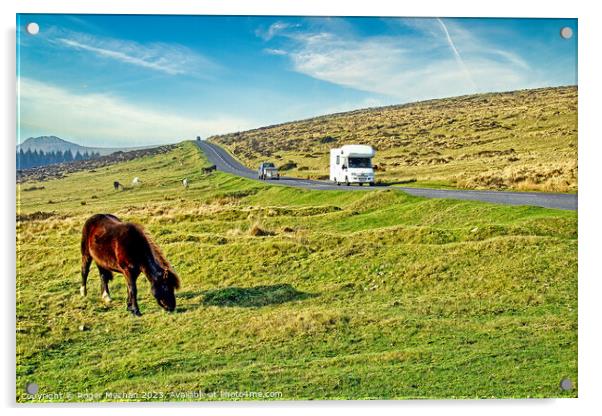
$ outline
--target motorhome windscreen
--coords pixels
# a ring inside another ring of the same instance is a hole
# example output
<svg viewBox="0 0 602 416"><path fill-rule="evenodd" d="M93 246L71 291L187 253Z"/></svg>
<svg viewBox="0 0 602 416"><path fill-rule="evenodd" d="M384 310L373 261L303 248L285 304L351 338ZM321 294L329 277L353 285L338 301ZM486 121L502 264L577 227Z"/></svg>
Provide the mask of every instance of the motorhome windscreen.
<svg viewBox="0 0 602 416"><path fill-rule="evenodd" d="M357 157L350 157L348 160L349 167L354 168L371 168L371 159L369 158Z"/></svg>

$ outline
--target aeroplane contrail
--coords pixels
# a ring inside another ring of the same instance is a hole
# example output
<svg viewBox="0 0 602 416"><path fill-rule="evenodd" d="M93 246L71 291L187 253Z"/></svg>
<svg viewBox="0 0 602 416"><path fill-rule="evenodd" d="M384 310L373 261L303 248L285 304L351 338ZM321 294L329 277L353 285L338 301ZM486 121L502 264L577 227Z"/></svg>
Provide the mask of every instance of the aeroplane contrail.
<svg viewBox="0 0 602 416"><path fill-rule="evenodd" d="M457 61L465 75L468 80L476 92L477 87L471 75L453 41L445 23L440 18L436 18L443 30L446 36L449 45L452 50Z"/></svg>

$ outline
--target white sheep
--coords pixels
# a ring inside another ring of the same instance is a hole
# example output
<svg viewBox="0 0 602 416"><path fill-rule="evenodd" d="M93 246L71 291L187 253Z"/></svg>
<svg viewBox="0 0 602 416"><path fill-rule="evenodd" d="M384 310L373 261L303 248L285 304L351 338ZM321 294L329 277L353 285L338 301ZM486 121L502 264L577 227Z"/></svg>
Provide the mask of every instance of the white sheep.
<svg viewBox="0 0 602 416"><path fill-rule="evenodd" d="M135 186L139 185L141 183L139 177L134 177L134 179L132 181L132 185Z"/></svg>
<svg viewBox="0 0 602 416"><path fill-rule="evenodd" d="M189 185L189 183L187 179L188 178L184 178L182 181L182 183L185 189L188 189Z"/></svg>

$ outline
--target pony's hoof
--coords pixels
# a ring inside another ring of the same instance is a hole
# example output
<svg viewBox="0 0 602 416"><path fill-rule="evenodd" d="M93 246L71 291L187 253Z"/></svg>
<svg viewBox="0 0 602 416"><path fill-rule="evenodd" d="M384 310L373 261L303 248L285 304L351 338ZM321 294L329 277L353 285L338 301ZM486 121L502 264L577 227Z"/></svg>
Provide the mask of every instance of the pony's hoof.
<svg viewBox="0 0 602 416"><path fill-rule="evenodd" d="M102 297L101 295L102 301L106 304L110 304L112 300L109 294L105 291L104 293L103 291Z"/></svg>
<svg viewBox="0 0 602 416"><path fill-rule="evenodd" d="M142 315L138 309L134 310L128 309L132 314L133 315L137 317L143 316Z"/></svg>
<svg viewBox="0 0 602 416"><path fill-rule="evenodd" d="M87 295L87 290L85 286L81 286L80 289L80 295L84 297Z"/></svg>

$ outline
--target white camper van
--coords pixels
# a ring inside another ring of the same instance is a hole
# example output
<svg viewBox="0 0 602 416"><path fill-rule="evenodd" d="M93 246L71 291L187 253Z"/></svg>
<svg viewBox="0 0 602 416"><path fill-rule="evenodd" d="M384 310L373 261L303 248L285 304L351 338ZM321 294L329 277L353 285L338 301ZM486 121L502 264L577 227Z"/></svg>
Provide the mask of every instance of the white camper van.
<svg viewBox="0 0 602 416"><path fill-rule="evenodd" d="M371 160L375 154L374 149L368 145L344 145L344 146L330 150L330 180L339 185L344 182L347 185L354 183L362 184L367 183L371 186L375 184L374 173Z"/></svg>

